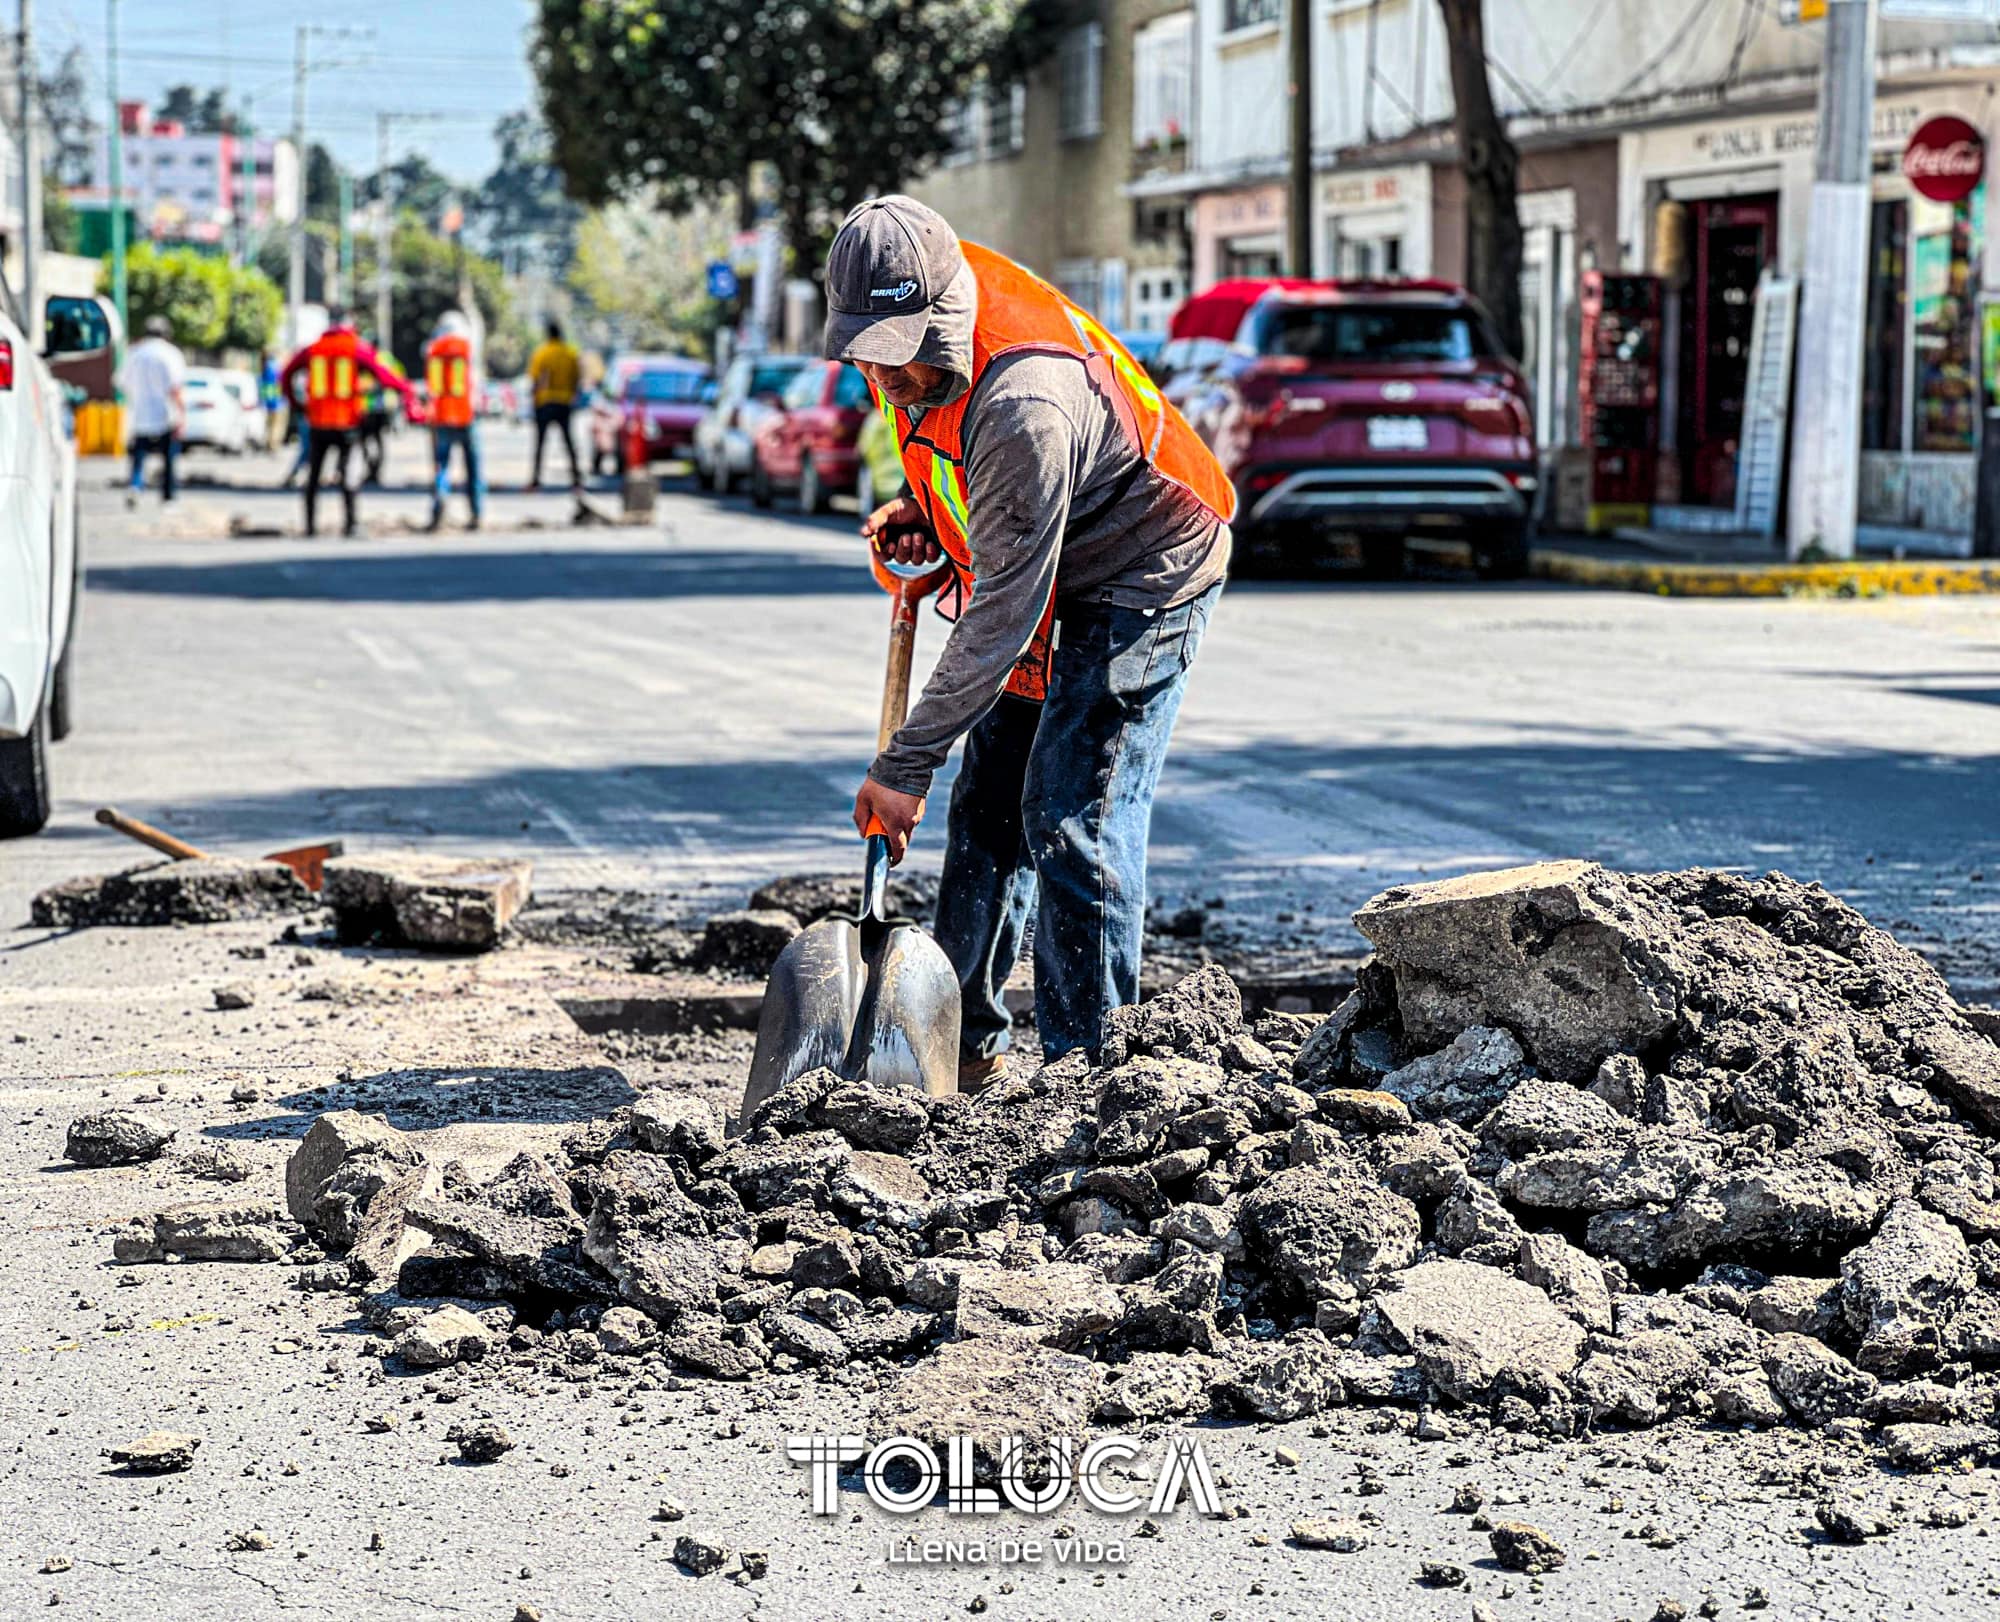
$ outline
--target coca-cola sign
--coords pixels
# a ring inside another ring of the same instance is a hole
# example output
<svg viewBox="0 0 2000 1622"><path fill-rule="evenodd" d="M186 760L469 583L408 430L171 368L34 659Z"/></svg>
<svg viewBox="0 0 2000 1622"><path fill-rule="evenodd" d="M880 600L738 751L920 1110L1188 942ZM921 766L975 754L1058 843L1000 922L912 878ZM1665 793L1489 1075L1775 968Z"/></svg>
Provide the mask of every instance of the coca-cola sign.
<svg viewBox="0 0 2000 1622"><path fill-rule="evenodd" d="M1903 155L1902 170L1916 191L1928 199L1948 203L1965 198L1976 188L1983 174L1983 141L1975 126L1956 116L1944 115L1927 119L1912 134Z"/></svg>

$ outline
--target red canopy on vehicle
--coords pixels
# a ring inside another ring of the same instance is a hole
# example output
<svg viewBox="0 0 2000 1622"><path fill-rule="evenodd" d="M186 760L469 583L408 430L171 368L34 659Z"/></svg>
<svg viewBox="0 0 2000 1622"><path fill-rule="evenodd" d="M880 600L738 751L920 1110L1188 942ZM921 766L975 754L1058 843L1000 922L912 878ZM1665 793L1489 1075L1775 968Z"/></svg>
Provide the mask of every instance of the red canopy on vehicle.
<svg viewBox="0 0 2000 1622"><path fill-rule="evenodd" d="M1185 301L1174 313L1169 324L1169 338L1214 338L1232 341L1247 309L1269 289L1304 289L1325 285L1309 279L1265 277L1224 280Z"/></svg>

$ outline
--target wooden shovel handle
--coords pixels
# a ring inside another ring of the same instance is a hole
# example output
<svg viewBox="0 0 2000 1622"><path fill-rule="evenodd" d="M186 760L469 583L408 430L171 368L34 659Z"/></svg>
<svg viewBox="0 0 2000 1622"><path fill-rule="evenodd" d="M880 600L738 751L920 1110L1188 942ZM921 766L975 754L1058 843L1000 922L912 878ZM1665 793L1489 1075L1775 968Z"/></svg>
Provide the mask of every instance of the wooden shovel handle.
<svg viewBox="0 0 2000 1622"><path fill-rule="evenodd" d="M919 595L907 582L894 593L888 653L878 733L877 752L886 748L907 716Z"/></svg>
<svg viewBox="0 0 2000 1622"><path fill-rule="evenodd" d="M139 842L178 860L205 859L208 853L142 821L129 817L109 806L96 810L95 818L98 823L114 829Z"/></svg>

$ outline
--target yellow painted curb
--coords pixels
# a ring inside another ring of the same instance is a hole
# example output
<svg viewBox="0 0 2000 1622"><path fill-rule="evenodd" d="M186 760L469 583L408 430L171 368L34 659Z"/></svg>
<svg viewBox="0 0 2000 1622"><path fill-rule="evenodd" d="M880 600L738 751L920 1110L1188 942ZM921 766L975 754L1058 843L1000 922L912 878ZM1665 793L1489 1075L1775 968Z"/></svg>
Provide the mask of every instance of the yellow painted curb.
<svg viewBox="0 0 2000 1622"><path fill-rule="evenodd" d="M1865 597L2000 594L2000 562L1912 561L1879 560L1753 564L1672 563L1605 559L1551 551L1534 552L1529 573L1538 578L1599 588L1643 592L1656 595L1721 598L1812 596L1860 598Z"/></svg>

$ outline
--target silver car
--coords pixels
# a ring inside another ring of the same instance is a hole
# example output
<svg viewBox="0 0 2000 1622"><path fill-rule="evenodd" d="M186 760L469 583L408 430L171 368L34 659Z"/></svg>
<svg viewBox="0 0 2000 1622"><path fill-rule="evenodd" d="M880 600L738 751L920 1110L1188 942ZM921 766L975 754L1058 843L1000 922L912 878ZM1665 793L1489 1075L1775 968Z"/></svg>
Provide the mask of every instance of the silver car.
<svg viewBox="0 0 2000 1622"><path fill-rule="evenodd" d="M764 354L735 356L722 376L713 400L694 429L693 454L697 478L719 495L728 494L752 469L754 431L767 416L780 409L782 393L801 369L814 362L815 356Z"/></svg>

